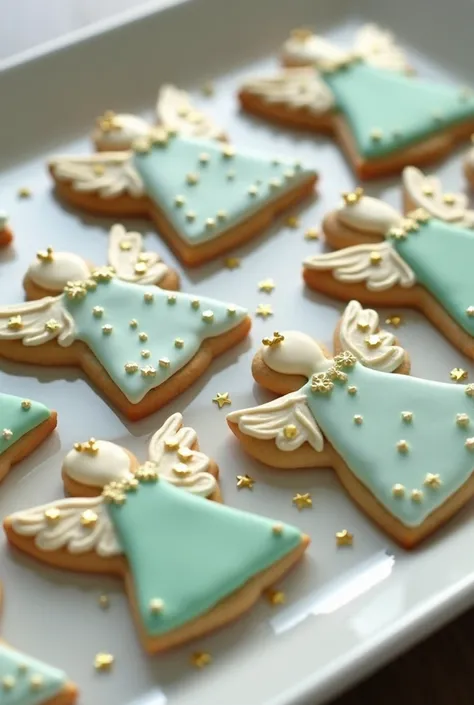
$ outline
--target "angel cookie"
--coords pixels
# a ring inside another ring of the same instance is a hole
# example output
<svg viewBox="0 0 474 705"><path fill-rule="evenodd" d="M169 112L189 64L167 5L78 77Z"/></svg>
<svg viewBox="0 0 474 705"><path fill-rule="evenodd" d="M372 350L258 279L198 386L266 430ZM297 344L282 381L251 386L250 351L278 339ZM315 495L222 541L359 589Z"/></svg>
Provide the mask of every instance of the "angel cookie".
<svg viewBox="0 0 474 705"><path fill-rule="evenodd" d="M39 403L8 394L0 393L0 481L6 476L12 466L33 452L56 428L57 420L56 412Z"/></svg>
<svg viewBox="0 0 474 705"><path fill-rule="evenodd" d="M407 549L414 546L454 515L474 495L473 452L474 385L460 386L428 381L393 372L408 372L408 358L390 333L379 330L377 314L352 300L346 309L335 333L333 357L310 337L294 331L277 335L258 352L253 365L253 373L257 382L274 391L283 390L287 395L266 404L228 414L229 426L250 454L269 466L288 470L304 467L333 467L344 487L358 505L383 529Z"/></svg>
<svg viewBox="0 0 474 705"><path fill-rule="evenodd" d="M241 87L239 98L244 109L270 120L319 132L333 133L359 177L365 179L399 171L408 164L422 165L436 159L451 150L456 142L469 136L474 127L474 93L469 89L419 79L406 73L407 65L403 54L389 35L369 25L356 36L356 46L348 52L305 30L297 30L285 44L283 55L284 63L292 65L311 65L304 68L286 69L272 76L250 77Z"/></svg>
<svg viewBox="0 0 474 705"><path fill-rule="evenodd" d="M366 304L410 306L420 309L445 336L466 355L474 358L474 287L471 269L471 263L474 256L474 212L466 209L467 198L464 194L443 193L440 182L435 176L426 177L417 168L407 167L403 173L405 217L383 201L365 196L360 188L351 193L343 194L343 201L339 208L326 215L323 222L324 232L329 245L341 249L337 252L310 256L303 263L303 275L307 285L316 290L344 300L355 298Z"/></svg>
<svg viewBox="0 0 474 705"><path fill-rule="evenodd" d="M97 472L93 459L79 451L79 457L68 455L63 471L80 484L97 486L99 475L107 483L98 497L73 497L16 513L6 519L4 525L9 540L14 546L44 563L69 570L117 575L124 579L141 642L149 653L164 651L201 636L236 619L253 605L264 590L277 581L301 558L309 542L309 538L294 527L204 499L216 485L215 476L209 472L211 463L204 454L190 449L185 441L190 429L176 430L176 417L172 417L151 441L152 461L132 470L125 457L109 463L105 461L110 449L99 445L97 455L101 469Z"/></svg>
<svg viewBox="0 0 474 705"><path fill-rule="evenodd" d="M91 439L83 443L75 443L73 448L67 453L62 466L62 477L66 492L72 496L93 497L100 495L105 485L115 482L132 481L139 468L153 468L158 472L159 476L174 485L183 488L190 493L216 501L222 501L218 481L218 468L215 462L199 450L197 435L194 429L184 426L181 413L175 413L167 419L161 428L157 430L150 440L147 460L142 466L132 453L124 448L108 441Z"/></svg>
<svg viewBox="0 0 474 705"><path fill-rule="evenodd" d="M108 265L119 279L127 282L144 285L153 284L167 290L179 290L179 275L175 270L167 266L155 252L143 252L143 236L137 232L128 232L121 224L116 224L110 230L108 242ZM87 279L95 267L75 253L65 252L57 252L50 247L37 252L36 257L29 266L23 281L23 285L28 299L36 299L60 294L68 282Z"/></svg>
<svg viewBox="0 0 474 705"><path fill-rule="evenodd" d="M303 168L298 162L286 163L279 159L240 151L230 146L161 132L158 136L149 136L135 142L134 152L111 152L82 156L61 156L53 158L49 165L59 195L68 202L86 211L122 218L128 216L146 216L153 220L158 230L178 257L188 266L197 266L254 237L270 225L275 216L312 194L317 176L314 170Z"/></svg>
<svg viewBox="0 0 474 705"><path fill-rule="evenodd" d="M13 235L12 231L8 225L8 217L4 211L0 211L0 247L6 246L11 243L13 239Z"/></svg>
<svg viewBox="0 0 474 705"><path fill-rule="evenodd" d="M157 125L176 132L184 136L203 138L213 140L222 140L226 137L223 129L216 125L212 119L196 108L193 104L188 93L170 84L164 84L159 91L155 109ZM142 118L134 114L116 113L108 109L102 116L98 117L92 134L93 143L98 151L114 151L131 149L133 143L136 139L151 136L155 127Z"/></svg>
<svg viewBox="0 0 474 705"><path fill-rule="evenodd" d="M0 705L73 705L76 701L77 689L67 678L66 674L11 647L0 639ZM2 587L0 583L0 607L2 600Z"/></svg>
<svg viewBox="0 0 474 705"><path fill-rule="evenodd" d="M156 287L146 287L119 280L108 266L91 271L90 279L68 283L60 295L0 308L0 356L20 362L48 366L76 365L80 367L102 392L109 399L130 419L136 420L152 413L185 390L205 371L213 358L234 346L248 335L251 323L245 309L204 297L168 292Z"/></svg>

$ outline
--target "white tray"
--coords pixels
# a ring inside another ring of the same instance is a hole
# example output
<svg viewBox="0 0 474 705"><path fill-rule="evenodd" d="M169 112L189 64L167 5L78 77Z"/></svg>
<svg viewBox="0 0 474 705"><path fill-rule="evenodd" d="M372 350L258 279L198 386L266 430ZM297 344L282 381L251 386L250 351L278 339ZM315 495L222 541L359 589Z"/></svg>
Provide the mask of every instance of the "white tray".
<svg viewBox="0 0 474 705"><path fill-rule="evenodd" d="M303 228L315 225L354 179L339 150L329 139L277 129L239 113L234 95L242 75L276 66L275 51L294 25L317 23L318 30L340 39L349 38L361 21L374 20L391 28L406 46L414 65L425 73L472 84L472 35L474 8L469 0L431 1L413 0L395 3L359 2L360 16L351 15L349 0L294 0L285 4L271 0L197 0L133 18L99 34L85 33L80 41L67 41L47 53L31 52L31 59L1 73L0 206L10 213L17 237L14 251L0 255L0 299L5 304L22 298L21 278L36 249L47 245L76 251L99 263L105 260L108 220L81 216L56 202L43 164L48 153L88 150L86 134L95 116L107 108L137 111L153 106L157 88L164 80L195 90L208 78L215 79L216 97L207 99L196 94L203 107L215 114L236 143L288 154L318 168L322 174L320 199L304 210L300 230L287 230L282 224L240 251L242 267L230 273L217 262L182 275L184 290L224 297L255 309L258 302L271 302L276 315L265 322L256 318L252 339L214 363L210 371L174 404L140 423L123 422L78 373L1 363L0 389L43 401L59 412L59 432L12 472L0 488L0 516L61 495L60 463L73 442L93 436L122 443L143 458L149 436L172 410L180 410L199 433L202 447L220 463L225 502L297 524L314 538L306 559L284 582L287 606L273 608L263 601L235 625L167 656L147 657L140 649L121 582L46 569L9 550L0 535L0 579L5 583L5 605L0 634L19 647L65 669L81 690L80 705L284 705L320 702L347 687L474 602L473 508L468 508L420 549L408 554L395 546L358 511L340 488L332 472L272 472L245 456L225 424L225 413L210 402L216 391L230 391L234 410L267 398L252 382L250 363L258 340L275 329L300 328L329 343L341 305L302 288L301 259L321 246L303 239ZM447 381L450 368L459 364L474 372L471 365L415 312L405 312L400 338L412 355L414 375ZM440 172L450 190L462 187L460 152L441 165ZM397 180L371 183L366 190L400 204ZM111 674L96 674L92 665L96 652L109 649L117 659ZM159 250L170 264L175 260L146 222L133 223L147 233L146 247ZM197 648L211 652L214 663L200 672L189 665L189 654ZM290 501L295 491L311 491L314 509L299 514ZM347 527L356 534L353 548L336 549L334 532ZM258 479L253 491L236 492L235 474L245 471ZM256 282L271 275L278 285L271 297L257 292ZM96 599L103 590L111 594L111 610L101 612ZM17 187L28 186L34 192L30 202L16 199Z"/></svg>

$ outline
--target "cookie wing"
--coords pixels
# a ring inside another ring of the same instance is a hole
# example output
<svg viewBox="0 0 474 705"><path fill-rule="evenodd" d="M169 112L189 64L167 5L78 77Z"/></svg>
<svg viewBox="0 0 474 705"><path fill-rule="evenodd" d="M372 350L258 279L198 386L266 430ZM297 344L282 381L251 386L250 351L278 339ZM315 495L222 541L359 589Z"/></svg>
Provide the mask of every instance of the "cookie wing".
<svg viewBox="0 0 474 705"><path fill-rule="evenodd" d="M155 465L159 475L175 485L200 496L208 496L214 492L217 486L216 478L209 472L210 460L208 456L193 448L197 443L197 435L194 429L183 426L182 415L177 412L168 418L152 437L149 444L149 461Z"/></svg>
<svg viewBox="0 0 474 705"><path fill-rule="evenodd" d="M274 440L278 449L284 451L291 451L295 450L307 442L318 452L323 450L324 442L322 433L308 407L305 394L296 392L257 407L230 413L226 418L230 421L237 424L239 429L244 434L262 440Z"/></svg>
<svg viewBox="0 0 474 705"><path fill-rule="evenodd" d="M304 108L316 114L326 113L335 105L334 97L331 90L321 79L317 71L313 68L291 68L279 72L275 75L270 77L257 77L249 79L242 86L243 91L257 96L268 103L281 104L297 109Z"/></svg>
<svg viewBox="0 0 474 705"><path fill-rule="evenodd" d="M156 106L156 113L160 124L185 136L196 137L201 137L211 139L222 139L224 132L220 127L215 124L211 118L196 108L193 104L188 93L170 84L166 84L161 87L158 96Z"/></svg>
<svg viewBox="0 0 474 705"><path fill-rule="evenodd" d="M338 331L339 338L342 349L350 351L364 366L386 372L393 372L404 362L405 352L403 348L394 344L395 336L391 333L380 328L380 321L378 313L371 309L364 309L358 301L352 300L347 306L343 314Z"/></svg>
<svg viewBox="0 0 474 705"><path fill-rule="evenodd" d="M324 271L332 271L334 278L347 284L365 282L366 288L372 291L382 291L398 285L405 288L415 285L415 276L413 271L391 246L388 242L373 244L362 244L342 249L338 251L307 257L303 264L306 269Z"/></svg>
<svg viewBox="0 0 474 705"><path fill-rule="evenodd" d="M55 157L49 161L50 170L57 181L68 182L74 190L86 193L92 193L104 198L114 198L121 195L128 195L132 197L139 198L144 195L144 189L143 182L132 164L130 152L102 152L85 156L72 155Z"/></svg>
<svg viewBox="0 0 474 705"><path fill-rule="evenodd" d="M474 211L468 210L468 197L463 193L447 193L443 191L441 180L437 177L432 175L425 175L419 168L409 166L404 169L402 176L403 189L407 198L412 206L422 208L434 217L444 221L458 224L465 227L474 227Z"/></svg>
<svg viewBox="0 0 474 705"><path fill-rule="evenodd" d="M127 231L123 225L115 224L111 229L109 235L109 243L108 258L109 264L113 267L119 278L125 281L141 284L154 284L160 281L169 269L161 260L158 254L153 252L142 252L143 238L141 234L137 232Z"/></svg>
<svg viewBox="0 0 474 705"><path fill-rule="evenodd" d="M21 536L32 537L37 548L45 552L57 551L65 548L69 554L79 555L89 552L93 552L102 557L108 557L121 554L122 550L102 497L93 498L69 498L15 513L9 517L12 531Z"/></svg>
<svg viewBox="0 0 474 705"><path fill-rule="evenodd" d="M397 45L392 34L374 24L366 24L356 34L354 46L354 50L356 54L364 59L367 63L380 68L396 71L406 71L410 68L404 52L401 47Z"/></svg>
<svg viewBox="0 0 474 705"><path fill-rule="evenodd" d="M61 296L55 297L47 297L35 301L18 304L10 306L0 307L0 340L21 340L24 346L37 346L55 339L61 347L68 347L74 340L74 324L73 319L63 305Z"/></svg>

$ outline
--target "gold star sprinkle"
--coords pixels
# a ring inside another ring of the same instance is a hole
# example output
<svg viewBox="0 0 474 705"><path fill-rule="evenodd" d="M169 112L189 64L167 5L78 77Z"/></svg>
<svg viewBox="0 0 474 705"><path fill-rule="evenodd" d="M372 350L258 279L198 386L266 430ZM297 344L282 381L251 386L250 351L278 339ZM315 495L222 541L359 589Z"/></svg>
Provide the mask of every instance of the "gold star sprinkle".
<svg viewBox="0 0 474 705"><path fill-rule="evenodd" d="M248 489L252 489L254 484L255 484L255 480L251 477L249 475L245 474L246 475L237 475L237 481L236 485L238 489L246 488Z"/></svg>
<svg viewBox="0 0 474 705"><path fill-rule="evenodd" d="M262 339L263 346L267 346L271 347L276 346L282 343L285 339L283 335L282 335L277 331L275 331L272 338L266 338Z"/></svg>
<svg viewBox="0 0 474 705"><path fill-rule="evenodd" d="M473 397L474 395L474 385L472 384L468 384L465 388L465 394L470 397Z"/></svg>
<svg viewBox="0 0 474 705"><path fill-rule="evenodd" d="M295 216L288 216L285 221L285 225L291 229L295 229L299 227L300 225L300 221L299 217Z"/></svg>
<svg viewBox="0 0 474 705"><path fill-rule="evenodd" d="M285 593L283 591L272 589L268 589L263 592L264 596L271 605L274 606L280 605L285 603L286 599Z"/></svg>
<svg viewBox="0 0 474 705"><path fill-rule="evenodd" d="M364 195L364 191L362 187L356 187L353 192L343 192L342 195L345 204L349 206L354 205L359 202L363 195Z"/></svg>
<svg viewBox="0 0 474 705"><path fill-rule="evenodd" d="M457 425L464 427L468 425L469 425L470 421L469 416L465 413L460 413L456 415L456 421Z"/></svg>
<svg viewBox="0 0 474 705"><path fill-rule="evenodd" d="M199 155L199 163L203 165L207 164L208 163L210 158L208 153L207 153L204 152Z"/></svg>
<svg viewBox="0 0 474 705"><path fill-rule="evenodd" d="M273 315L273 311L271 305L267 304L259 304L257 307L256 311L256 315L261 317L265 319L269 316Z"/></svg>
<svg viewBox="0 0 474 705"><path fill-rule="evenodd" d="M102 326L102 333L105 335L111 335L111 334L113 330L113 326L109 324L105 324L107 325Z"/></svg>
<svg viewBox="0 0 474 705"><path fill-rule="evenodd" d="M296 506L298 510L302 510L306 508L312 508L312 499L310 493L306 493L302 494L298 493L293 496L292 503Z"/></svg>
<svg viewBox="0 0 474 705"><path fill-rule="evenodd" d="M278 523L277 523L272 526L272 532L275 536L279 536L283 534L284 528L282 524Z"/></svg>
<svg viewBox="0 0 474 705"><path fill-rule="evenodd" d="M258 284L258 288L260 291L264 291L266 293L270 293L274 290L275 286L274 280L270 278L260 281Z"/></svg>
<svg viewBox="0 0 474 705"><path fill-rule="evenodd" d="M297 427L293 424L288 424L284 426L283 430L283 434L285 438L290 440L294 438L298 435L298 431Z"/></svg>
<svg viewBox="0 0 474 705"><path fill-rule="evenodd" d="M16 685L16 681L14 677L10 675L7 675L3 677L2 676L1 683L3 690L8 691L12 690L15 686Z"/></svg>
<svg viewBox="0 0 474 705"><path fill-rule="evenodd" d="M443 196L443 202L447 205L455 205L456 201L456 195L452 193L445 193Z"/></svg>
<svg viewBox="0 0 474 705"><path fill-rule="evenodd" d="M97 441L91 437L87 442L81 443L74 443L74 449L78 452L83 452L90 455L97 455L99 448Z"/></svg>
<svg viewBox="0 0 474 705"><path fill-rule="evenodd" d="M180 349L183 348L184 344L184 340L180 338L176 338L174 341L174 345L175 347Z"/></svg>
<svg viewBox="0 0 474 705"><path fill-rule="evenodd" d="M347 387L347 390L348 394L353 395L355 395L357 392L357 387L353 385L351 385Z"/></svg>
<svg viewBox="0 0 474 705"><path fill-rule="evenodd" d="M413 489L411 493L411 499L413 502L420 503L423 499L423 493L421 490L417 489Z"/></svg>
<svg viewBox="0 0 474 705"><path fill-rule="evenodd" d="M370 254L370 263L375 266L379 265L382 261L383 259L381 254L377 251L372 251Z"/></svg>
<svg viewBox="0 0 474 705"><path fill-rule="evenodd" d="M104 308L100 306L94 306L92 310L93 316L96 318L101 318L104 312Z"/></svg>
<svg viewBox="0 0 474 705"><path fill-rule="evenodd" d="M166 357L163 357L159 359L159 366L163 368L169 368L171 363L170 359Z"/></svg>
<svg viewBox="0 0 474 705"><path fill-rule="evenodd" d="M60 329L61 327L60 323L54 319L50 319L44 324L44 328L47 332L51 332L53 333Z"/></svg>
<svg viewBox="0 0 474 705"><path fill-rule="evenodd" d="M208 323L212 323L212 322L214 318L214 314L212 310L206 310L202 312L202 316L201 317L204 322Z"/></svg>
<svg viewBox="0 0 474 705"><path fill-rule="evenodd" d="M140 341L142 342L146 342L148 340L148 336L146 332L140 332L138 336Z"/></svg>
<svg viewBox="0 0 474 705"><path fill-rule="evenodd" d="M398 483L393 485L392 490L392 495L397 498L399 498L404 497L405 493L405 487L401 484Z"/></svg>
<svg viewBox="0 0 474 705"><path fill-rule="evenodd" d="M132 374L137 372L139 368L138 364L134 362L127 362L129 363L125 363L124 368L127 374Z"/></svg>
<svg viewBox="0 0 474 705"><path fill-rule="evenodd" d="M150 151L151 145L149 138L137 138L132 143L132 148L136 153L141 154L146 154Z"/></svg>
<svg viewBox="0 0 474 705"><path fill-rule="evenodd" d="M87 528L93 528L96 524L98 520L98 515L92 510L85 510L81 515L80 521L81 525Z"/></svg>
<svg viewBox="0 0 474 705"><path fill-rule="evenodd" d="M375 334L368 336L365 340L366 345L370 348L372 349L376 348L380 346L382 342L380 335L376 334Z"/></svg>
<svg viewBox="0 0 474 705"><path fill-rule="evenodd" d="M194 652L191 657L191 662L194 667L201 669L207 666L212 662L212 658L210 654L206 652Z"/></svg>
<svg viewBox="0 0 474 705"><path fill-rule="evenodd" d="M467 438L464 445L469 450L474 450L474 438L472 437L468 438Z"/></svg>
<svg viewBox="0 0 474 705"><path fill-rule="evenodd" d="M40 261L44 263L48 262L49 263L55 260L53 256L54 252L52 247L47 247L46 250L41 250L36 253L36 258Z"/></svg>
<svg viewBox="0 0 474 705"><path fill-rule="evenodd" d="M457 368L453 368L450 372L450 377L452 381L459 382L465 380L468 376L468 372L462 368L456 367Z"/></svg>
<svg viewBox="0 0 474 705"><path fill-rule="evenodd" d="M26 199L30 198L32 194L31 190L27 187L20 187L17 193L18 197L22 199Z"/></svg>
<svg viewBox="0 0 474 705"><path fill-rule="evenodd" d="M9 429L5 428L2 432L2 436L5 440L9 440L12 438L13 434L13 432Z"/></svg>
<svg viewBox="0 0 474 705"><path fill-rule="evenodd" d="M393 327L397 328L401 325L402 320L401 316L397 315L392 315L394 316L387 317L384 322L388 325L392 325Z"/></svg>
<svg viewBox="0 0 474 705"><path fill-rule="evenodd" d="M361 425L363 422L363 416L361 415L354 415L353 419L355 424L357 425Z"/></svg>
<svg viewBox="0 0 474 705"><path fill-rule="evenodd" d="M167 303L171 305L175 304L177 300L177 298L175 294L169 294L167 297Z"/></svg>
<svg viewBox="0 0 474 705"><path fill-rule="evenodd" d="M466 312L467 316L472 317L474 316L474 306L469 306L466 310Z"/></svg>
<svg viewBox="0 0 474 705"><path fill-rule="evenodd" d="M38 674L34 674L29 678L30 688L31 690L36 691L40 690L43 686L44 682L44 679L42 675Z"/></svg>
<svg viewBox="0 0 474 705"><path fill-rule="evenodd" d="M216 403L220 410L223 406L227 405L231 405L231 400L228 392L224 392L226 393L217 393L215 397L212 400L212 402Z"/></svg>
<svg viewBox="0 0 474 705"><path fill-rule="evenodd" d="M218 220L226 220L228 216L228 215L227 211L223 210L218 210L217 212L217 216Z"/></svg>
<svg viewBox="0 0 474 705"><path fill-rule="evenodd" d="M8 319L7 328L10 330L20 330L22 329L24 324L23 323L21 315L17 315L13 316Z"/></svg>
<svg viewBox="0 0 474 705"><path fill-rule="evenodd" d="M141 375L144 377L155 377L156 375L156 369L152 366L148 365L140 369Z"/></svg>
<svg viewBox="0 0 474 705"><path fill-rule="evenodd" d="M207 230L211 230L215 228L216 224L216 222L214 218L207 218L205 222L205 225Z"/></svg>
<svg viewBox="0 0 474 705"><path fill-rule="evenodd" d="M197 309L200 307L200 303L199 299L195 299L191 300L191 307L196 310Z"/></svg>
<svg viewBox="0 0 474 705"><path fill-rule="evenodd" d="M375 128L370 131L370 136L371 140L375 142L379 142L383 137L383 132L380 128Z"/></svg>
<svg viewBox="0 0 474 705"><path fill-rule="evenodd" d="M432 187L427 185L425 185L424 187L423 185L422 191L423 195L428 196L426 197L431 197L434 195L434 191Z"/></svg>
<svg viewBox="0 0 474 705"><path fill-rule="evenodd" d="M280 187L281 185L281 180L277 178L272 178L269 180L269 184L271 189L276 189Z"/></svg>
<svg viewBox="0 0 474 705"><path fill-rule="evenodd" d="M154 294L150 292L146 292L145 294L144 292L144 300L146 303L150 303L154 301Z"/></svg>
<svg viewBox="0 0 474 705"><path fill-rule="evenodd" d="M226 145L221 151L221 153L224 158L230 159L234 157L235 155L235 149L229 145Z"/></svg>
<svg viewBox="0 0 474 705"><path fill-rule="evenodd" d="M164 609L164 602L162 599L158 598L154 598L150 600L149 605L149 609L151 613L156 615L162 613Z"/></svg>
<svg viewBox="0 0 474 705"><path fill-rule="evenodd" d="M44 517L48 525L54 525L58 523L61 518L61 514L60 510L56 507L52 507L45 510L44 513Z"/></svg>
<svg viewBox="0 0 474 705"><path fill-rule="evenodd" d="M336 532L336 540L337 546L351 546L353 543L353 534L346 529Z"/></svg>
<svg viewBox="0 0 474 705"><path fill-rule="evenodd" d="M31 401L29 400L23 400L21 403L21 408L24 410L30 410L31 408Z"/></svg>
<svg viewBox="0 0 474 705"><path fill-rule="evenodd" d="M98 599L99 605L102 609L107 609L110 605L110 600L109 596L105 594L101 594Z"/></svg>
<svg viewBox="0 0 474 705"><path fill-rule="evenodd" d="M94 663L94 668L98 671L106 671L110 670L114 662L114 657L112 654L100 652L95 656Z"/></svg>
<svg viewBox="0 0 474 705"><path fill-rule="evenodd" d="M199 181L199 175L195 173L191 172L186 175L186 183L189 185L196 185Z"/></svg>
<svg viewBox="0 0 474 705"><path fill-rule="evenodd" d="M304 234L304 238L307 240L318 240L320 236L320 233L318 229L318 228L313 227L315 228L310 228L306 230Z"/></svg>
<svg viewBox="0 0 474 705"><path fill-rule="evenodd" d="M129 325L132 329L136 329L138 326L138 321L136 319L132 319L129 321Z"/></svg>
<svg viewBox="0 0 474 705"><path fill-rule="evenodd" d="M147 359L151 356L151 352L150 350L144 349L145 350L141 350L140 354L142 358Z"/></svg>
<svg viewBox="0 0 474 705"><path fill-rule="evenodd" d="M224 260L224 263L225 267L231 270L235 269L239 267L241 262L240 258L234 257L229 257Z"/></svg>
<svg viewBox="0 0 474 705"><path fill-rule="evenodd" d="M403 440L398 441L396 445L397 450L401 453L407 453L409 449L409 445L408 445L407 441L402 439Z"/></svg>
<svg viewBox="0 0 474 705"><path fill-rule="evenodd" d="M403 411L402 413L401 411L401 416L402 420L406 423L411 423L413 419L413 412L409 411Z"/></svg>
<svg viewBox="0 0 474 705"><path fill-rule="evenodd" d="M186 214L186 220L189 222L193 222L196 218L196 213L193 211L188 211Z"/></svg>
<svg viewBox="0 0 474 705"><path fill-rule="evenodd" d="M258 190L257 186L253 185L248 188L247 192L250 196L254 197L258 195Z"/></svg>
<svg viewBox="0 0 474 705"><path fill-rule="evenodd" d="M440 476L439 474L427 473L424 480L424 485L428 486L434 489L438 489L441 485L441 481Z"/></svg>

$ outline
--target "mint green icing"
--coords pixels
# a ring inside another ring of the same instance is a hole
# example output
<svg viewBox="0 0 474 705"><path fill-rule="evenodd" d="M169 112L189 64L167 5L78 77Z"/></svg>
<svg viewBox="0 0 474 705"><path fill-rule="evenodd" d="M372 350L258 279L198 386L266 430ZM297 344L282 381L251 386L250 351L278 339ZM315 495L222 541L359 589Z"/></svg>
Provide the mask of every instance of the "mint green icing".
<svg viewBox="0 0 474 705"><path fill-rule="evenodd" d="M474 305L474 278L472 265L474 261L474 231L435 219L430 219L427 223L421 224L418 231L408 233L406 239L390 239L391 244L394 248L415 272L416 278L438 301L455 321L470 335L474 337L474 317L469 317L466 312L467 308Z"/></svg>
<svg viewBox="0 0 474 705"><path fill-rule="evenodd" d="M467 95L458 87L431 82L375 67L358 61L345 69L323 74L323 79L333 92L336 104L348 123L360 154L367 158L381 157L419 142L447 128L463 122L474 122L474 95ZM382 137L378 141L371 138L371 132L374 128L382 131Z"/></svg>
<svg viewBox="0 0 474 705"><path fill-rule="evenodd" d="M9 647L0 644L0 705L42 705L60 693L66 682L66 677L64 673L41 662L27 656ZM36 689L32 689L30 681L32 676L41 676L43 680L42 685ZM15 684L9 689L2 685L3 678L13 677Z"/></svg>
<svg viewBox="0 0 474 705"><path fill-rule="evenodd" d="M134 164L144 183L148 195L166 216L180 237L191 246L218 237L232 226L241 222L290 189L314 172L302 170L299 164L274 159L270 156L263 156L238 150L232 158L223 157L222 150L228 148L217 143L177 136L169 139L166 146L153 146L147 154L135 153ZM186 182L186 174L196 174L200 180L192 186ZM174 203L177 196L183 196L186 202L180 206ZM215 223L214 227L208 228L205 221L211 217ZM203 153L209 157L207 163L200 163L200 157ZM271 187L270 179L278 179L279 187ZM255 196L248 193L251 186L256 188ZM189 220L187 216L192 211L195 215L195 220ZM219 218L218 211L226 212L226 218Z"/></svg>
<svg viewBox="0 0 474 705"><path fill-rule="evenodd" d="M269 519L241 511L188 493L162 480L156 483L142 483L136 492L129 492L124 505L106 504L108 511L129 564L137 606L145 631L150 636L164 634L205 613L226 597L246 584L250 579L288 554L301 543L301 534L298 529L284 524L281 534L272 532L274 523ZM152 614L149 606L152 599L163 600L163 610L158 614Z"/></svg>
<svg viewBox="0 0 474 705"><path fill-rule="evenodd" d="M70 299L63 295L64 304L75 321L75 339L83 341L92 351L114 382L132 403L137 403L152 389L156 388L189 362L199 349L204 340L224 333L236 327L247 315L244 308L235 307L233 312L227 311L230 305L209 298L165 291L153 286L146 287L114 279L98 283L96 289L88 292L84 298ZM156 376L143 376L139 370L149 366L156 368ZM132 374L126 372L124 366L128 363L137 363L140 369ZM212 322L206 322L201 317L206 310L214 313ZM93 316L93 307L103 307L103 314L99 317ZM169 358L169 367L159 366L159 360L163 358ZM112 325L112 331L108 335L103 332L103 325ZM196 299L200 301L199 308L194 308L190 303ZM150 351L150 357L141 357L141 351ZM177 338L183 341L182 347L176 347L175 342ZM145 299L145 295L153 295L153 300L149 303ZM148 336L148 340L140 340L140 332ZM130 322L134 318L137 322L137 327L131 327ZM171 295L175 303L168 302Z"/></svg>
<svg viewBox="0 0 474 705"><path fill-rule="evenodd" d="M407 526L418 526L468 480L474 468L474 451L465 446L466 439L474 436L474 399L465 393L466 387L429 381L402 375L378 372L356 363L354 367L343 370L348 374L348 383L335 382L332 391L326 394L311 392L311 382L303 388L310 410L324 434L354 474L386 509ZM442 485L437 489L423 485L427 473L439 474ZM402 484L406 489L404 497L395 498L391 491L395 484ZM466 413L471 420L467 426L457 424L455 415ZM423 500L418 503L409 498L414 488L423 491ZM401 454L396 445L401 439L409 443L409 451ZM413 412L412 423L404 422L400 414L405 411ZM357 386L356 394L348 394L347 385ZM354 422L354 415L362 415L363 421L360 425Z"/></svg>
<svg viewBox="0 0 474 705"><path fill-rule="evenodd" d="M21 405L23 399L18 397L7 394L0 394L0 455L26 434L50 417L50 410L40 403L31 401L30 409L23 409ZM11 437L8 431L12 432Z"/></svg>

